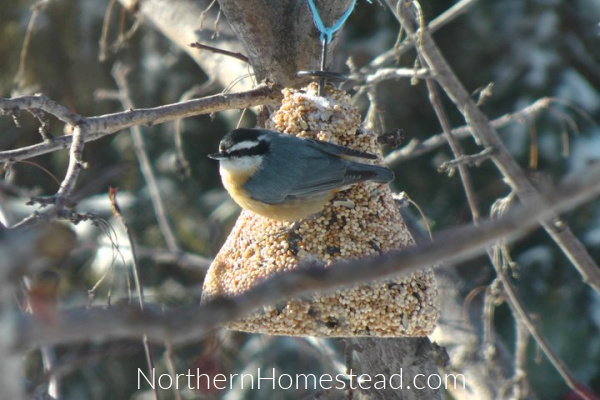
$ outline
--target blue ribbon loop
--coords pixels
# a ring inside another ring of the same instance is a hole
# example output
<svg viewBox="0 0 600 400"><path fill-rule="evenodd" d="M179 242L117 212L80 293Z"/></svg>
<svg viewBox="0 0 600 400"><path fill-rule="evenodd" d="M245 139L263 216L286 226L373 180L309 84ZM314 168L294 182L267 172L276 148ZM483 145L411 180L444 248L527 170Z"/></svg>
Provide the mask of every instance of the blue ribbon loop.
<svg viewBox="0 0 600 400"><path fill-rule="evenodd" d="M356 3L356 0L352 1L351 5L339 19L330 27L325 27L319 13L313 0L307 0L310 8L313 15L313 20L316 27L321 33L321 41L325 40L327 45L331 42L333 34L341 28L352 12Z"/></svg>

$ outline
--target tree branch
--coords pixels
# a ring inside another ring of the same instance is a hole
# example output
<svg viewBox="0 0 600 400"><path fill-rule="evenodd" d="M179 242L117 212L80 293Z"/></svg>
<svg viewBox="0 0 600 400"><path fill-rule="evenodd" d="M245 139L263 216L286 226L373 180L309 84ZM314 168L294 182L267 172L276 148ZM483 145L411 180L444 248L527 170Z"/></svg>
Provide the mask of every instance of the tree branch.
<svg viewBox="0 0 600 400"><path fill-rule="evenodd" d="M135 125L145 125L150 126L178 119L232 109L241 109L260 105L277 104L281 98L281 93L273 87L263 84L253 89L236 93L215 95L152 108L131 110L95 117L85 117L71 112L61 105L43 96L27 96L10 99L0 98L0 108L3 114L14 114L20 110L27 110L33 108L42 110L73 126L85 124L88 129L84 139L85 142L93 141ZM0 152L0 162L21 160L67 148L72 144L73 136L63 136L55 138L51 141L17 149Z"/></svg>
<svg viewBox="0 0 600 400"><path fill-rule="evenodd" d="M566 211L600 194L600 165L596 165L584 172L565 180L543 199L536 203L519 206L498 220L482 220L479 226L464 226L439 234L433 242L371 258L344 262L325 269L320 265L312 265L278 275L259 284L243 295L233 298L215 300L203 306L190 306L162 315L155 313L141 313L137 307L95 309L88 313L83 310L76 310L62 313L55 323L51 325L29 318L20 319L16 348L22 350L35 345L89 340L91 338L136 338L143 329L153 341L163 341L168 337L175 343L184 343L199 339L211 329L248 313L258 307L296 297L305 296L317 291L329 291L361 282L382 279L401 274L407 275L423 268L443 261L446 265L462 261L485 251L486 246L500 239L512 241L535 227L540 220L547 220L557 213Z"/></svg>
<svg viewBox="0 0 600 400"><path fill-rule="evenodd" d="M426 59L431 69L432 74L461 112L472 131L472 135L485 146L494 148L492 160L510 186L524 204L534 204L539 201L540 196L536 189L528 179L523 171L511 156L487 118L479 109L456 76L426 29L418 31L413 17L409 15L410 11L403 6L402 0L397 3L393 0L386 0L397 18L407 32L419 46L419 51ZM574 265L581 275L584 282L588 283L596 292L600 293L600 268L591 257L583 245L572 233L568 226L555 215L550 218L553 222L541 221L543 227Z"/></svg>
<svg viewBox="0 0 600 400"><path fill-rule="evenodd" d="M68 168L64 178L56 195L57 199L57 203L60 207L64 200L68 199L74 189L80 170L85 167L85 165L82 159L82 155L86 137L88 132L88 127L84 124L80 124L75 127L72 136L72 140L70 152Z"/></svg>
<svg viewBox="0 0 600 400"><path fill-rule="evenodd" d="M385 163L391 166L396 166L404 162L432 151L446 144L447 142L444 132L432 136L423 142L419 142L413 139L405 146L388 154L385 158ZM549 97L544 97L536 101L532 104L522 109L515 112L506 114L489 122L494 129L502 128L514 122L519 122L536 117L540 113L549 107L556 100ZM452 137L461 138L471 137L470 126L466 125L451 130Z"/></svg>
<svg viewBox="0 0 600 400"><path fill-rule="evenodd" d="M189 46L190 43L198 42L232 52L240 52L244 50L235 34L227 23L216 24L220 12L219 7L213 7L208 11L210 1L202 0L119 0L122 5L129 10L136 9L139 16L151 24L171 41L188 54L202 69L209 78L217 81L225 88L234 80L249 73L248 63L235 60L228 56L203 52ZM246 80L241 83L242 90L251 89L252 80Z"/></svg>
<svg viewBox="0 0 600 400"><path fill-rule="evenodd" d="M477 0L460 0L451 7L428 24L428 29L432 34L467 12L471 6L477 2ZM365 72L368 70L377 69L389 64L396 60L414 46L412 39L408 38L407 40L387 51L379 55L375 58L367 65L360 70Z"/></svg>
<svg viewBox="0 0 600 400"><path fill-rule="evenodd" d="M152 168L140 126L133 126L131 129L131 136L135 153L143 176L147 186L157 222L168 249L175 254L179 253L181 250L166 213L164 205L157 181ZM116 63L113 68L112 73L119 89L119 95L123 108L127 108L132 109L134 106L127 80L128 68L121 63Z"/></svg>

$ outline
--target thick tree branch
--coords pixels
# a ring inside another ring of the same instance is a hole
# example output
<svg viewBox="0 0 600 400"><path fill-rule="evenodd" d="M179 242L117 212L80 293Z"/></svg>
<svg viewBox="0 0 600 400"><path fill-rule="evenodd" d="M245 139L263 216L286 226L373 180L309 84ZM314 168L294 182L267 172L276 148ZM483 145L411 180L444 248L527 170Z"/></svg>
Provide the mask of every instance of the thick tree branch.
<svg viewBox="0 0 600 400"><path fill-rule="evenodd" d="M600 164L574 177L568 178L544 198L540 197L539 202L520 206L509 212L502 219L482 221L479 226L463 226L438 235L433 242L372 258L349 261L324 269L320 266L310 266L279 275L260 283L244 295L228 299L218 299L203 306L191 306L162 315L155 313L141 313L137 307L114 308L106 310L96 309L91 312L80 310L62 313L54 324L45 324L30 318L23 318L20 323L16 347L22 349L43 344L62 343L88 340L92 338L136 338L143 329L153 341L162 341L169 337L176 344L200 339L208 330L239 317L261 306L276 303L285 299L308 295L316 291L329 291L361 282L365 282L401 274L406 275L443 261L447 265L465 260L477 254L485 252L486 246L500 239L512 241L535 227L539 221L547 220L557 213L569 210L600 194Z"/></svg>
<svg viewBox="0 0 600 400"><path fill-rule="evenodd" d="M84 117L69 111L63 106L42 96L27 96L10 99L0 98L0 110L5 114L14 114L21 110L38 109L55 116L65 123L74 126L85 124L87 129L87 133L84 138L85 142L93 141L135 125L145 125L149 126L184 118L232 109L239 109L268 104L277 104L281 98L281 92L267 85L260 85L253 89L246 91L228 94L220 94L152 108L131 110L95 117ZM55 138L50 141L17 149L0 152L0 162L21 160L67 148L72 144L73 136L69 135Z"/></svg>

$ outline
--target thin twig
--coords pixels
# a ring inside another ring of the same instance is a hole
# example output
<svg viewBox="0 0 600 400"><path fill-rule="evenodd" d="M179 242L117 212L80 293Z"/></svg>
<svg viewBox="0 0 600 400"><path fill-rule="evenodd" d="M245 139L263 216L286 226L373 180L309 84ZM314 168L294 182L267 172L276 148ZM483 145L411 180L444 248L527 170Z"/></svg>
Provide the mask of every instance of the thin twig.
<svg viewBox="0 0 600 400"><path fill-rule="evenodd" d="M177 372L173 358L173 346L168 338L165 342L165 357L168 371L173 381L177 382L178 377ZM175 397L176 400L181 400L181 394L179 389L179 385L172 385Z"/></svg>
<svg viewBox="0 0 600 400"><path fill-rule="evenodd" d="M120 221L127 235L132 255L132 270L137 293L140 311L144 312L145 304L143 288L141 281L139 267L135 249L135 245L131 231L127 222L121 213L117 200L117 190L113 188L109 188L109 198L111 205L112 213L116 219ZM148 367L149 374L153 374L155 370L154 358L147 334L143 331L142 336L142 342ZM154 387L153 391L155 399L158 400L159 396L158 388Z"/></svg>
<svg viewBox="0 0 600 400"><path fill-rule="evenodd" d="M138 298L140 310L144 312L144 298L143 287L141 282L135 244L131 231L126 221L122 215L116 197L117 193L117 189L111 188L110 187L108 196L111 204L112 215L121 222L126 233L130 247L133 261L132 264L132 270Z"/></svg>
<svg viewBox="0 0 600 400"><path fill-rule="evenodd" d="M388 154L385 158L386 164L394 166L432 151L446 144L446 138L444 132L433 136L422 142L415 141L414 139L405 146ZM513 113L506 114L490 122L493 127L497 129L507 126L511 123L524 121L533 118L546 109L556 100L552 98L545 97L536 101L532 104L524 108ZM452 129L451 134L457 138L465 138L470 136L470 127L467 125Z"/></svg>
<svg viewBox="0 0 600 400"><path fill-rule="evenodd" d="M41 136L44 141L49 141L53 140L53 136L49 134L50 126L50 122L48 116L43 112L39 110L35 109L30 109L29 112L39 121L40 125L39 132Z"/></svg>
<svg viewBox="0 0 600 400"><path fill-rule="evenodd" d="M517 316L527 328L551 363L561 376L569 388L576 392L582 399L589 400L594 400L588 394L581 390L581 386L570 370L549 345L537 327L533 322L526 311L522 306L522 302L505 273L494 264L497 273L502 283L503 288L507 295L507 298L510 303L511 309L517 313Z"/></svg>
<svg viewBox="0 0 600 400"><path fill-rule="evenodd" d="M530 137L529 160L529 168L533 171L538 170L538 160L539 156L538 139L537 130L534 124L532 124L529 131L530 133Z"/></svg>
<svg viewBox="0 0 600 400"><path fill-rule="evenodd" d="M103 21L101 37L99 44L99 61L103 62L107 59L108 51L108 35L110 18L112 9L116 1L117 0L110 0L106 8L104 17Z"/></svg>
<svg viewBox="0 0 600 400"><path fill-rule="evenodd" d="M34 27L40 12L48 5L50 0L41 0L33 5L31 8L32 13L27 27L25 36L21 50L19 62L19 66L15 77L14 82L21 86L24 84L25 72L27 58L30 46L30 43Z"/></svg>
<svg viewBox="0 0 600 400"><path fill-rule="evenodd" d="M70 151L69 162L67 170L64 178L60 185L60 187L56 194L56 202L59 207L68 199L74 190L80 170L88 166L82 161L82 155L88 128L84 123L76 126L72 134L72 141Z"/></svg>
<svg viewBox="0 0 600 400"><path fill-rule="evenodd" d="M511 259L505 241L498 241L488 253L499 280L502 284L502 289L510 309L515 317L515 321L519 328L525 327L534 338L546 356L557 370L570 388L579 393L579 384L570 370L562 360L558 356L550 346L538 328L531 319L522 301L513 287L507 275L507 271L509 271L514 263ZM497 217L505 214L513 200L514 195L506 198L498 200L492 207L492 216ZM526 351L519 348L519 343L517 343L515 361L516 365L515 374L515 378L519 378L522 373L522 369L519 365L519 358L524 356L518 353ZM584 393L581 397L587 399Z"/></svg>
<svg viewBox="0 0 600 400"><path fill-rule="evenodd" d="M458 141L452 136L450 123L447 117L446 113L440 100L438 91L432 78L426 78L426 84L428 89L430 101L438 119L446 136L446 139L456 160L463 158L463 150ZM473 221L476 225L480 217L480 212L478 206L469 171L466 165L458 162L457 167L462 184L472 216Z"/></svg>
<svg viewBox="0 0 600 400"><path fill-rule="evenodd" d="M489 284L485 290L482 310L483 332L482 345L486 359L494 359L496 355L495 352L496 351L495 344L497 341L493 324L496 306L499 300L498 288L500 281L496 278Z"/></svg>
<svg viewBox="0 0 600 400"><path fill-rule="evenodd" d="M212 0L210 4L201 12L198 20L199 30L202 30L203 28L203 24L205 16L212 7L216 4L217 0Z"/></svg>
<svg viewBox="0 0 600 400"><path fill-rule="evenodd" d="M216 54L219 54L228 56L246 63L250 63L248 57L240 53L236 52L232 52L227 50L221 49L211 46L199 43L200 42L189 43L190 47L209 51Z"/></svg>
<svg viewBox="0 0 600 400"><path fill-rule="evenodd" d="M529 386L527 380L526 365L528 344L531 333L525 324L520 319L515 312L515 328L516 332L515 347L515 363L513 383L515 390L515 398L526 398L529 394Z"/></svg>
<svg viewBox="0 0 600 400"><path fill-rule="evenodd" d="M463 151L459 142L452 136L450 123L439 97L439 93L433 78L429 77L425 79L428 90L430 102L435 112L455 159L461 159L463 156ZM476 225L480 217L480 213L471 180L470 174L467 168L464 164L460 163L457 166L462 184L472 216L473 221ZM415 1L414 5L418 13L418 18L421 25L421 29L425 28L421 9L419 3ZM418 55L421 65L428 66L427 61L419 50Z"/></svg>
<svg viewBox="0 0 600 400"><path fill-rule="evenodd" d="M171 311L165 315L149 312L135 315L130 308L93 309L86 313L76 311L58 313L60 323L50 326L26 317L21 318L15 349L22 350L39 344L66 343L88 340L92 337L114 338L137 337L141 330L146 332L151 340L162 343L167 337L175 344L198 340L211 329L248 313L260 306L308 295L317 291L330 291L355 284L413 273L426 267L443 261L445 266L468 259L485 251L486 247L500 239L510 241L525 234L540 222L558 213L569 210L586 201L600 195L600 165L594 165L576 176L567 178L552 191L547 193L546 200L517 207L498 220L481 220L479 226L469 225L453 229L435 236L435 240L416 247L392 252L368 259L351 260L325 268L321 265L309 266L277 275L258 284L244 294L233 298L218 298L200 307L194 305Z"/></svg>
<svg viewBox="0 0 600 400"><path fill-rule="evenodd" d="M183 149L182 131L183 119L176 119L174 123L174 134L176 154L176 164L175 169L181 177L190 177L191 168L188 162ZM216 81L210 79L203 84L195 86L183 93L179 100L180 102L188 100L205 94L207 91L216 86Z"/></svg>
<svg viewBox="0 0 600 400"><path fill-rule="evenodd" d="M167 249L159 249L137 246L137 254L139 258L146 258L151 259L153 263L162 264L175 264L182 268L195 269L195 270L206 271L210 265L212 261L210 258L205 257L195 254L182 251L176 254Z"/></svg>
<svg viewBox="0 0 600 400"><path fill-rule="evenodd" d="M21 164L30 165L34 167L38 168L46 174L51 180L57 184L57 187L60 187L61 183L58 179L52 172L42 165L35 162L30 161L26 160L21 160L23 161L17 161L13 163L16 164Z"/></svg>
<svg viewBox="0 0 600 400"><path fill-rule="evenodd" d="M218 24L219 24L222 13L222 9L220 7L216 17L213 28L214 30L213 34L211 37L211 39L215 39L219 37Z"/></svg>
<svg viewBox="0 0 600 400"><path fill-rule="evenodd" d="M164 205L148 155L140 127L136 125L131 128L131 136L136 156L140 165L140 169L148 187L150 197L159 226L163 237L169 250L174 253L178 253L180 249L172 229L166 215ZM134 107L126 77L128 71L127 67L120 63L116 63L112 70L112 74L118 86L122 104L125 109L133 109Z"/></svg>
<svg viewBox="0 0 600 400"><path fill-rule="evenodd" d="M344 90L359 86L372 86L388 80L403 79L423 79L429 76L427 69L422 68L418 69L410 68L381 68L371 73L365 74L358 72L351 75L349 79L341 85L341 89Z"/></svg>
<svg viewBox="0 0 600 400"><path fill-rule="evenodd" d="M261 105L270 105L277 104L281 99L281 92L264 84L250 90L236 93L219 94L198 99L146 109L129 110L96 117L86 117L73 113L65 107L43 96L26 96L9 99L0 98L0 110L6 114L12 114L18 110L24 110L32 108L41 109L68 124L73 126L85 123L87 127L86 142L93 141L135 125L145 125L150 126L183 118L233 109L241 109ZM49 143L41 143L17 149L0 152L0 162L26 159L59 150L68 148L73 140L71 134L55 138Z"/></svg>
<svg viewBox="0 0 600 400"><path fill-rule="evenodd" d="M429 31L433 33L454 20L468 11L469 7L476 3L477 0L461 0L447 10L429 23L428 27ZM368 70L374 70L379 68L392 62L412 48L414 45L411 38L406 38L408 39L398 46L391 49L379 55L368 64L360 70L365 72L366 74Z"/></svg>
<svg viewBox="0 0 600 400"><path fill-rule="evenodd" d="M464 155L456 159L445 161L438 167L438 171L441 172L452 173L452 171L460 165L471 166L479 166L483 161L488 160L493 152L492 148L489 147L476 154Z"/></svg>

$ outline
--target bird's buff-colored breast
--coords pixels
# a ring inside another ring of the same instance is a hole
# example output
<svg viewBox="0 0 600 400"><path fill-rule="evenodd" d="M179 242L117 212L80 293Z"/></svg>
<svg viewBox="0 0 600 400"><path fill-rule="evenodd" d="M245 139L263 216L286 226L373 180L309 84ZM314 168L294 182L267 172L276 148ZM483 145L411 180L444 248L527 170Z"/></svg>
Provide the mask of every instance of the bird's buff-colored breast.
<svg viewBox="0 0 600 400"><path fill-rule="evenodd" d="M322 210L324 206L333 196L334 192L326 196L309 200L303 199L294 200L272 205L253 200L243 188L245 182L255 173L259 166L257 164L255 167L246 171L242 172L235 171L227 168L221 167L220 172L224 186L234 200L243 208L268 218L283 221L293 221L305 218Z"/></svg>

